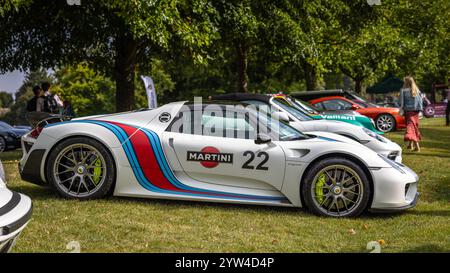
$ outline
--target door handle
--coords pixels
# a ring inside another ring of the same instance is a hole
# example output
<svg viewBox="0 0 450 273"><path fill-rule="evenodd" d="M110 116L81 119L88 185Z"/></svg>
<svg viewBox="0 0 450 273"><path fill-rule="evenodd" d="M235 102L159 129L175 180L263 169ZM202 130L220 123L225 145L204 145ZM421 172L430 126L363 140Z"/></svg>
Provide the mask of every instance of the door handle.
<svg viewBox="0 0 450 273"><path fill-rule="evenodd" d="M173 145L174 139L173 138L169 138L169 145L172 149L176 150L174 148L174 143Z"/></svg>

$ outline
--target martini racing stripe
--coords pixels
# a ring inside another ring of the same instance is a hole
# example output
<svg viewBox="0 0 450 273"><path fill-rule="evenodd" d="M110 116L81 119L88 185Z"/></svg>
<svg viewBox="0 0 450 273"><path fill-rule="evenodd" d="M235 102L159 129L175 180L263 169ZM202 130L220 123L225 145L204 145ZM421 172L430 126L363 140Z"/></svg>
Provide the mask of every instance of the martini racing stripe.
<svg viewBox="0 0 450 273"><path fill-rule="evenodd" d="M158 173L162 170L164 176L157 175L156 179L161 179L169 184L170 188L164 187L166 189L175 190L203 196L205 194L222 197L230 197L240 199L244 198L257 199L280 200L284 200L285 198L265 196L260 196L241 194L236 194L202 189L198 188L190 187L180 182L172 173L163 153L159 138L155 132L142 128L136 132L130 140L134 145L137 140L144 141L143 145L141 146L139 150L133 149L143 154L139 158L140 166L154 166L150 169ZM112 123L120 127L129 133L133 132L138 128L122 124ZM145 177L154 177L155 173L150 173ZM146 137L140 133L145 133ZM147 149L151 147L151 150ZM168 184L163 184L164 186Z"/></svg>
<svg viewBox="0 0 450 273"><path fill-rule="evenodd" d="M110 121L81 120L79 121L70 121L65 123L88 123L98 125L108 129L113 132L121 143L128 160L135 176L141 186L150 191L159 193L183 195L190 196L199 196L211 198L220 198L242 200L260 200L289 201L284 197L264 196L243 194L224 192L191 187L184 184L175 177L168 164L165 158L160 141L159 136L152 131L144 128L138 128L133 126Z"/></svg>

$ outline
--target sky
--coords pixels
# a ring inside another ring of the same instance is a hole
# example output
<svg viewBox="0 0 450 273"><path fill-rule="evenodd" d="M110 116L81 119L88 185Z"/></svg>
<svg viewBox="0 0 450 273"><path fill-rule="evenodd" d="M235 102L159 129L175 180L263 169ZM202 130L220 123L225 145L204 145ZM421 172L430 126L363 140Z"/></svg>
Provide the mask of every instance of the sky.
<svg viewBox="0 0 450 273"><path fill-rule="evenodd" d="M0 91L6 91L10 93L15 93L19 88L22 84L24 79L24 73L19 71L15 71L13 72L4 74L0 74Z"/></svg>

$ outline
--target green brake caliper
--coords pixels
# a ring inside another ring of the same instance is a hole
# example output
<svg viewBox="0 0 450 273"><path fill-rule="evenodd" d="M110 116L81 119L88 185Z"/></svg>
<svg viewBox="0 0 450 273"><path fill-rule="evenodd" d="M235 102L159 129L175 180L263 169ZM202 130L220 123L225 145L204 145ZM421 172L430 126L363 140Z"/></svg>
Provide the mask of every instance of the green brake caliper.
<svg viewBox="0 0 450 273"><path fill-rule="evenodd" d="M322 173L318 178L315 185L315 189L316 199L319 203L320 205L323 201L324 195L323 190L324 184L325 186L326 178L326 174L324 173Z"/></svg>
<svg viewBox="0 0 450 273"><path fill-rule="evenodd" d="M98 159L94 162L94 166L93 179L94 184L97 184L99 182L102 170L102 163L100 159Z"/></svg>

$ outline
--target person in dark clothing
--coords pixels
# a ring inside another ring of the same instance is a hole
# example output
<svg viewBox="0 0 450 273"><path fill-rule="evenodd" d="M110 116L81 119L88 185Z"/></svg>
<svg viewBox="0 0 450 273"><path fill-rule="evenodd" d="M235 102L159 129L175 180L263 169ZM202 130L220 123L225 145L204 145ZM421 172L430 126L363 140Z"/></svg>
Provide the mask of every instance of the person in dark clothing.
<svg viewBox="0 0 450 273"><path fill-rule="evenodd" d="M59 114L63 107L63 103L62 101L57 94L52 94L50 88L51 90L51 85L49 82L45 82L41 85L43 90L46 101L47 106L51 113L58 114Z"/></svg>
<svg viewBox="0 0 450 273"><path fill-rule="evenodd" d="M62 113L64 116L75 117L75 113L70 102L66 100L64 100L63 103L64 107L63 108L63 113Z"/></svg>
<svg viewBox="0 0 450 273"><path fill-rule="evenodd" d="M28 112L50 112L49 107L48 109L46 101L42 88L39 86L34 86L33 89L34 97L28 101L27 106L27 108L26 108Z"/></svg>

